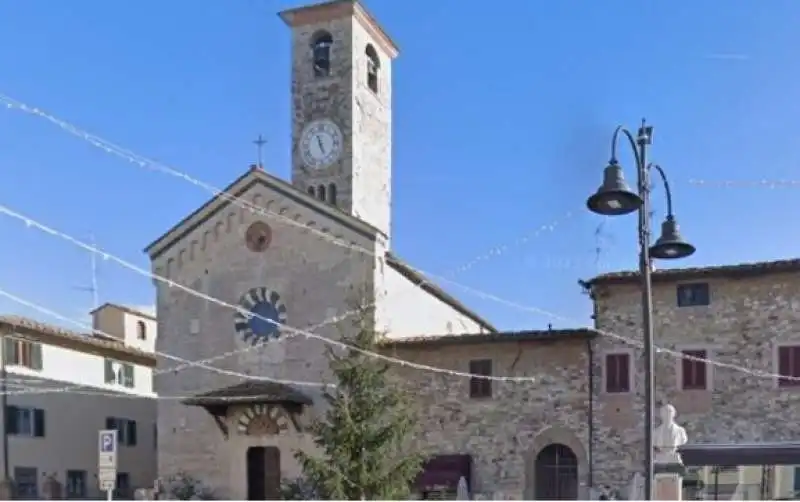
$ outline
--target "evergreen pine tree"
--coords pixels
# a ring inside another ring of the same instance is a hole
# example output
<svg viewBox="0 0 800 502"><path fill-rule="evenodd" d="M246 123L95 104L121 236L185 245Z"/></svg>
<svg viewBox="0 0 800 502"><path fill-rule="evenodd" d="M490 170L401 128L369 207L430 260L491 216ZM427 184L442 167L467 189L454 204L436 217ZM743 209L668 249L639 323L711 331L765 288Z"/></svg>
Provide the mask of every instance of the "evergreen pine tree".
<svg viewBox="0 0 800 502"><path fill-rule="evenodd" d="M391 500L408 499L413 481L419 472L424 457L408 450L408 441L416 423L411 401L403 390L392 384L387 374L389 366L386 362L354 349L329 346L327 355L336 387L329 387L324 395L329 407L324 416L311 424L309 431L322 455L297 452L296 457L302 466L305 484L312 486L318 498L340 500ZM341 341L352 347L372 352L378 351L378 335L372 327L373 309L364 307L353 319L349 333L342 333Z"/></svg>

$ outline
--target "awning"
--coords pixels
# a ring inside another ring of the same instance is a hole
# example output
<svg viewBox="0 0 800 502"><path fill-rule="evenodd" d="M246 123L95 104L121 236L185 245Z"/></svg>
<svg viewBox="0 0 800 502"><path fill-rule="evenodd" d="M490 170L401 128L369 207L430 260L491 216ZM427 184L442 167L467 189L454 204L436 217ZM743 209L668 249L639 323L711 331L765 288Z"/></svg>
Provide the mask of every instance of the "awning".
<svg viewBox="0 0 800 502"><path fill-rule="evenodd" d="M690 466L721 465L800 465L800 442L787 442L785 443L726 444L687 444L678 449L685 465Z"/></svg>
<svg viewBox="0 0 800 502"><path fill-rule="evenodd" d="M463 455L455 454L453 455L440 455L432 457L426 461L421 472L415 480L415 488L420 491L456 490L459 482L462 477L466 479L468 488L471 490L472 457L469 455Z"/></svg>
<svg viewBox="0 0 800 502"><path fill-rule="evenodd" d="M182 400L183 404L193 406L212 407L221 406L226 408L232 405L261 404L279 404L312 405L312 400L306 394L286 384L259 380L250 380L235 385L214 390Z"/></svg>

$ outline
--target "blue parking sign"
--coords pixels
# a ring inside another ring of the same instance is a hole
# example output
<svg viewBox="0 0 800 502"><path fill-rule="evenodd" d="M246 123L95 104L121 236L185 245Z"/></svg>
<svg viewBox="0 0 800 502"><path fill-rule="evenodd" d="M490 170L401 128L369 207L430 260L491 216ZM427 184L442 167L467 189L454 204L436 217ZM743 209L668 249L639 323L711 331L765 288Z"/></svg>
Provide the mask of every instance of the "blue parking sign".
<svg viewBox="0 0 800 502"><path fill-rule="evenodd" d="M115 434L111 431L103 431L100 436L100 451L103 453L114 453L116 448Z"/></svg>

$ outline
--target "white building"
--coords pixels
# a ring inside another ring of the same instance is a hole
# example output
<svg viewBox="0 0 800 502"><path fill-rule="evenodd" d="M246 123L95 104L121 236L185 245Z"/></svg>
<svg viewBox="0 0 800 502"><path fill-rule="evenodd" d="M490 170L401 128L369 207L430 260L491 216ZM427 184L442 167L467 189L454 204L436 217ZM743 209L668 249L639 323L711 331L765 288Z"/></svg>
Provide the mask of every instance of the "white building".
<svg viewBox="0 0 800 502"><path fill-rule="evenodd" d="M0 445L0 465L14 481L20 498L41 498L46 481L54 479L60 482L64 498L101 497L97 481L98 459L98 430L115 427L119 432L118 477L119 496L130 498L135 488L151 487L157 474L156 441L157 400L153 390L154 349L156 336L156 320L152 315L119 305L106 304L92 312L96 335L74 332L21 317L0 316L0 334L3 338L2 350L7 376L7 402L4 422L7 442Z"/></svg>

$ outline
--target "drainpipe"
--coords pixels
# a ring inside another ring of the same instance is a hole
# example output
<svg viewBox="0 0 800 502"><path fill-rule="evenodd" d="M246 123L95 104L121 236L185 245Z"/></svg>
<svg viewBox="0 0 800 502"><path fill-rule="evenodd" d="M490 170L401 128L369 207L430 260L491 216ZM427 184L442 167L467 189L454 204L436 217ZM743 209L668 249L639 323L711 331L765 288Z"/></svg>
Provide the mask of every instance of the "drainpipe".
<svg viewBox="0 0 800 502"><path fill-rule="evenodd" d="M593 467L594 422L594 376L593 369L594 355L592 341L590 336L587 340L588 368L588 410L587 417L588 425L587 429L588 439L587 457L588 465L588 477L587 481L589 486L589 490L592 490L594 486Z"/></svg>
<svg viewBox="0 0 800 502"><path fill-rule="evenodd" d="M2 357L0 357L0 406L2 409L3 430L2 445L3 469L4 481L8 482L11 478L10 474L9 455L9 446L8 423L7 413L8 401L7 389L6 346L6 334L4 331L0 336L0 344L2 344Z"/></svg>

